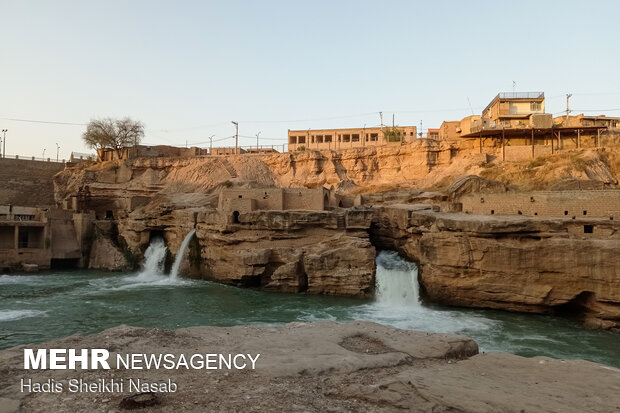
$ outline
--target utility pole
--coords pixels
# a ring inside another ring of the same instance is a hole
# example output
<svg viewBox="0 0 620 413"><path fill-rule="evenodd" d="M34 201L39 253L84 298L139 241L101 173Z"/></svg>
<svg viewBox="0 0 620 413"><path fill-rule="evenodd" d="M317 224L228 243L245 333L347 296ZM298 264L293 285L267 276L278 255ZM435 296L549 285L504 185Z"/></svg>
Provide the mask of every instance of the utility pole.
<svg viewBox="0 0 620 413"><path fill-rule="evenodd" d="M366 140L367 140L365 131L366 127L366 124L364 124L363 130L363 134L362 141L364 147L365 145Z"/></svg>
<svg viewBox="0 0 620 413"><path fill-rule="evenodd" d="M56 143L57 149L57 163L59 160L59 151L60 145L59 147L58 143Z"/></svg>
<svg viewBox="0 0 620 413"><path fill-rule="evenodd" d="M45 153L46 149L44 148L42 156L43 159L45 159Z"/></svg>
<svg viewBox="0 0 620 413"><path fill-rule="evenodd" d="M236 127L235 140L235 154L238 154L238 123L239 122L231 121L235 126Z"/></svg>
<svg viewBox="0 0 620 413"><path fill-rule="evenodd" d="M212 140L215 135L211 135L209 138L210 142L210 148L209 153L211 156L212 152Z"/></svg>
<svg viewBox="0 0 620 413"><path fill-rule="evenodd" d="M513 98L514 96L515 91L516 83L515 81L511 82L513 83Z"/></svg>
<svg viewBox="0 0 620 413"><path fill-rule="evenodd" d="M383 116L382 112L379 112L380 116L380 124L381 140L382 138L385 143L385 138L383 132Z"/></svg>
<svg viewBox="0 0 620 413"><path fill-rule="evenodd" d="M568 127L569 125L569 98L573 95L571 94L566 94L566 118L565 127Z"/></svg>
<svg viewBox="0 0 620 413"><path fill-rule="evenodd" d="M257 151L258 153L259 145L259 136L261 132L259 131L256 135L257 142L256 140L257 146Z"/></svg>
<svg viewBox="0 0 620 413"><path fill-rule="evenodd" d="M6 132L9 130L7 129L2 129L3 137L3 142L2 157L5 158L6 156Z"/></svg>
<svg viewBox="0 0 620 413"><path fill-rule="evenodd" d="M395 114L393 114L392 124L392 128L396 127L395 126Z"/></svg>
<svg viewBox="0 0 620 413"><path fill-rule="evenodd" d="M423 130L422 126L423 124L421 119L420 122L420 128L419 137L422 138L423 134Z"/></svg>

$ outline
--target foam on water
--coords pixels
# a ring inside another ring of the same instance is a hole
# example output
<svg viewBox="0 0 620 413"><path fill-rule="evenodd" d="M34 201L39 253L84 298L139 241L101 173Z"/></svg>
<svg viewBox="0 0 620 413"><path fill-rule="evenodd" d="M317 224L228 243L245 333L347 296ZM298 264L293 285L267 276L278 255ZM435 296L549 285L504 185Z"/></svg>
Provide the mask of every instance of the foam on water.
<svg viewBox="0 0 620 413"><path fill-rule="evenodd" d="M12 275L4 274L0 276L0 285L7 284L28 284L37 282L42 280L43 276L27 275Z"/></svg>
<svg viewBox="0 0 620 413"><path fill-rule="evenodd" d="M26 318L33 317L40 317L45 315L47 311L33 310L0 310L0 322L9 321L13 321Z"/></svg>
<svg viewBox="0 0 620 413"><path fill-rule="evenodd" d="M418 270L416 265L403 259L394 251L382 251L377 255L376 290L376 298L373 303L362 305L352 309L354 318L368 320L404 329L409 329L438 332L450 332L479 331L491 329L497 325L497 321L473 314L465 314L459 311L439 310L423 306L420 301L419 294Z"/></svg>
<svg viewBox="0 0 620 413"><path fill-rule="evenodd" d="M123 277L119 280L109 280L106 290L126 290L139 288L162 287L175 286L191 284L191 281L182 280L165 274L165 261L168 250L162 238L154 238L145 252L145 260L142 270L134 275Z"/></svg>

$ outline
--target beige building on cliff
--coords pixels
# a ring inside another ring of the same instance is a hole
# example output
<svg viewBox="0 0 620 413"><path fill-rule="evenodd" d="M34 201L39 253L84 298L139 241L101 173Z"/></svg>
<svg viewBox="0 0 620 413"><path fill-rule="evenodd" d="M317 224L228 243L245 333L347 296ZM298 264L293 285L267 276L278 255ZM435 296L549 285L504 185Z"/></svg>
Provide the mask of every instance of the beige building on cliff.
<svg viewBox="0 0 620 413"><path fill-rule="evenodd" d="M385 126L383 127L355 128L338 129L294 130L288 130L288 144L289 152L306 149L321 150L332 150L392 144L398 144L415 141L418 128L414 126L403 126L389 127Z"/></svg>
<svg viewBox="0 0 620 413"><path fill-rule="evenodd" d="M480 152L494 152L504 160L521 160L551 154L558 150L588 146L596 147L600 145L601 133L610 128L620 126L620 118L608 118L603 116L587 117L582 115L569 117L568 126L564 125L563 117L552 118L552 114L545 112L545 98L543 92L514 92L510 93L498 93L480 114L468 116L459 121L446 121L441 125L439 137L445 140L458 140L464 138L471 140L473 145L478 146Z"/></svg>

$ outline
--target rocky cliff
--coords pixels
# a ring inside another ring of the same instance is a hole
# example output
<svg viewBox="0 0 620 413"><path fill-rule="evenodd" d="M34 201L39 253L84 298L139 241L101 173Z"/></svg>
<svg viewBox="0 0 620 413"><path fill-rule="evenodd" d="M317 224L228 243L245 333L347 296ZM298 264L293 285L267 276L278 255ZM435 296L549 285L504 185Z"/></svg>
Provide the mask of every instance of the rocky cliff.
<svg viewBox="0 0 620 413"><path fill-rule="evenodd" d="M371 296L374 290L375 250L370 242L367 230L370 225L371 213L365 210L335 211L255 211L239 215L238 222L233 222L230 216L213 209L197 208L182 210L176 210L160 215L143 215L140 209L131 213L128 219L121 222L119 232L131 250L139 254L153 234L163 236L170 251L175 256L184 237L195 227L196 231L194 242L190 244L182 271L192 276L243 287L251 287L283 292L301 292L358 296Z"/></svg>
<svg viewBox="0 0 620 413"><path fill-rule="evenodd" d="M562 314L580 317L590 327L620 330L620 259L617 253L620 249L620 222L603 219L549 219L533 217L486 216L432 212L427 206L408 206L378 207L372 230L374 244L380 247L396 249L419 265L419 277L426 294L432 301L461 306L495 308L513 311ZM584 233L584 227L591 228L592 233Z"/></svg>

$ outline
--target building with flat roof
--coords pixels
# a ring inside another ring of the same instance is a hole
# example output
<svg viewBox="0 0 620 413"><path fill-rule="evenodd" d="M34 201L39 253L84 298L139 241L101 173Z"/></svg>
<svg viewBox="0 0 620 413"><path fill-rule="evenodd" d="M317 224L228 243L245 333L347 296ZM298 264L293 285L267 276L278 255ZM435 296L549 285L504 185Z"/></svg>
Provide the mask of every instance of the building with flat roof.
<svg viewBox="0 0 620 413"><path fill-rule="evenodd" d="M413 126L401 126L389 127L385 126L383 127L355 128L336 129L294 130L288 130L288 144L289 152L306 149L321 150L335 150L360 147L385 145L390 144L400 144L416 140L417 127Z"/></svg>

